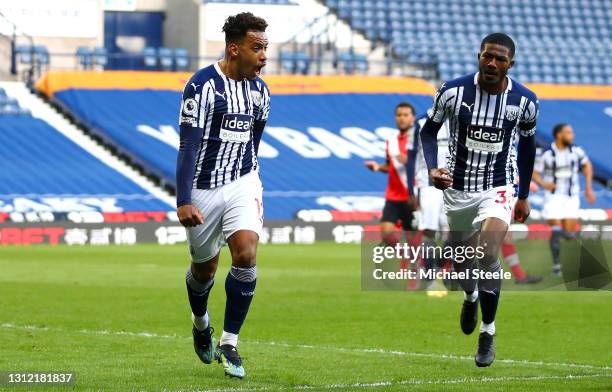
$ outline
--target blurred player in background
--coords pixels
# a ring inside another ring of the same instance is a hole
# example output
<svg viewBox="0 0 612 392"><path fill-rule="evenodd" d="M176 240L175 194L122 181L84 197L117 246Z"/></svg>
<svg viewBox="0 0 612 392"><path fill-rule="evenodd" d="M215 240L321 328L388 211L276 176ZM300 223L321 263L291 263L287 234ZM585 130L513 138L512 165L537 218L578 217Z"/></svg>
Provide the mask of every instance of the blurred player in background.
<svg viewBox="0 0 612 392"><path fill-rule="evenodd" d="M543 216L552 227L550 246L553 258L553 275L562 276L560 258L560 238L571 239L575 231L579 214L580 200L580 185L578 173L581 169L585 177L585 197L590 204L595 203L596 198L592 188L593 171L592 166L585 152L581 147L573 145L574 139L574 131L568 123L557 124L553 129L553 135L554 141L548 149L543 152L536 162L533 178L536 183L545 189Z"/></svg>
<svg viewBox="0 0 612 392"><path fill-rule="evenodd" d="M504 259L508 265L514 277L515 283L520 284L534 284L539 282L544 278L540 276L531 275L522 268L516 246L512 237L512 233L508 232L504 238L501 247L501 251Z"/></svg>
<svg viewBox="0 0 612 392"><path fill-rule="evenodd" d="M429 247L436 245L436 233L440 232L442 234L448 231L448 225L444 208L443 192L434 186L429 177L427 166L423 153L419 135L420 130L426 122L427 115L423 115L417 121L416 131L417 155L414 170L415 186L418 197L418 230L423 232L423 244ZM438 153L436 162L439 167L444 167L449 154L448 149L448 124L446 121L437 133L437 137ZM427 295L431 297L444 297L448 295L448 291L440 281L434 279L427 283ZM424 265L429 270L444 266L445 260L436 260L425 256ZM409 182L411 177L410 168L407 168L408 172Z"/></svg>
<svg viewBox="0 0 612 392"><path fill-rule="evenodd" d="M256 287L256 249L263 222L262 187L258 172L257 150L270 108L270 93L264 81L259 77L261 69L266 65L266 53L268 42L265 32L268 23L250 13L240 13L227 19L223 27L226 43L224 58L196 72L184 87L180 117L180 145L177 162L177 213L180 221L186 228L192 263L186 274L187 291L192 313L194 348L199 358L205 363L211 363L213 358L221 362L227 375L242 378L246 374L236 347L240 329L246 317ZM215 350L210 317L207 310L208 297L213 286L221 249L227 242L233 263L225 281L226 303L223 332Z"/></svg>
<svg viewBox="0 0 612 392"><path fill-rule="evenodd" d="M480 71L444 83L439 90L421 132L423 151L432 181L437 188L444 189L444 200L453 246L482 246L484 256L478 260L478 268L484 272L495 273L500 271L499 250L512 218L512 210L517 221L524 222L530 214L528 198L535 156L535 133L539 102L533 92L506 75L514 63L515 44L510 37L502 33L493 33L482 40L478 57ZM495 359L495 319L501 288L501 276L491 279L468 279L460 281L465 294L459 323L463 332L470 335L477 326L479 300L482 313L482 319L475 361L478 367L490 366ZM438 167L437 134L447 118L449 122L449 157L446 167ZM471 272L476 260L467 260L462 263L455 262L454 267L458 272ZM520 135L516 151L511 145L517 131ZM517 164L519 177L518 194L515 187Z"/></svg>
<svg viewBox="0 0 612 392"><path fill-rule="evenodd" d="M396 227L397 222L401 222L402 229L407 232L412 229L413 212L416 206L416 201L413 196L414 184L407 180L407 166L409 159L415 160L413 152L414 144L414 134L415 112L414 107L405 101L397 105L395 109L395 120L399 133L389 137L386 143L386 163L380 164L375 161L366 161L364 166L375 172L388 173L388 181L385 196L385 201L380 226L385 243L392 246L400 240Z"/></svg>

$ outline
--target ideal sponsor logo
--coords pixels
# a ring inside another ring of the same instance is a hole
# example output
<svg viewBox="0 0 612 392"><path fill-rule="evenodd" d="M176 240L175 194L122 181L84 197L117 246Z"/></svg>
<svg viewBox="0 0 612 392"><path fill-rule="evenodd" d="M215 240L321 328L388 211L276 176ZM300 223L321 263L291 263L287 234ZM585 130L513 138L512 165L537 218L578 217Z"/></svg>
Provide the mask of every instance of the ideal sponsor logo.
<svg viewBox="0 0 612 392"><path fill-rule="evenodd" d="M220 133L220 139L226 141L244 143L249 141L250 137L250 133L253 123L253 116L246 114L240 114L228 113L223 116Z"/></svg>
<svg viewBox="0 0 612 392"><path fill-rule="evenodd" d="M467 131L466 146L471 149L487 152L501 152L503 147L503 141L504 129L499 128L483 126L469 125Z"/></svg>

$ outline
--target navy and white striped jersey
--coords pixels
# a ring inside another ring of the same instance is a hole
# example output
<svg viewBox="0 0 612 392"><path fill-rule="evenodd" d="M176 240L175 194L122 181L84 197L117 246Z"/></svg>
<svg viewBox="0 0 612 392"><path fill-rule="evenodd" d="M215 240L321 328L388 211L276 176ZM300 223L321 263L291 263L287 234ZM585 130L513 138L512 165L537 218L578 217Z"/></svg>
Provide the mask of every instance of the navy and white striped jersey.
<svg viewBox="0 0 612 392"><path fill-rule="evenodd" d="M420 141L420 136L417 135L417 154L415 168L415 173L416 187L420 188L433 185L430 178L423 151L422 143ZM446 167L449 156L449 150L448 121L445 122L437 133L437 140L438 150L437 161L438 167ZM418 119L416 123L417 133L423 127L427 119L427 115L424 115Z"/></svg>
<svg viewBox="0 0 612 392"><path fill-rule="evenodd" d="M444 83L438 91L432 108L428 113L429 119L439 124L448 119L449 127L449 156L446 167L452 175L454 189L470 192L477 192L500 186L515 184L517 180L516 152L512 145L516 132L525 137L534 136L539 103L535 94L525 87L509 77L507 89L502 94L492 95L481 89L478 83L478 73L467 75Z"/></svg>
<svg viewBox="0 0 612 392"><path fill-rule="evenodd" d="M267 120L270 108L270 91L262 79L237 81L224 76L217 62L196 72L184 87L179 122L181 130L181 148L183 148L183 136L196 133L199 137L196 149L193 176L189 179L192 188L203 189L210 189L230 183L248 173L258 170L258 164L256 152L261 134L254 133L254 128ZM177 189L179 180L179 174L177 169Z"/></svg>
<svg viewBox="0 0 612 392"><path fill-rule="evenodd" d="M542 153L536 160L534 171L541 173L541 177L544 182L554 183L557 187L551 193L572 196L579 196L580 186L578 175L580 170L584 164L588 163L589 159L584 151L581 147L572 145L560 150L553 141L549 148Z"/></svg>

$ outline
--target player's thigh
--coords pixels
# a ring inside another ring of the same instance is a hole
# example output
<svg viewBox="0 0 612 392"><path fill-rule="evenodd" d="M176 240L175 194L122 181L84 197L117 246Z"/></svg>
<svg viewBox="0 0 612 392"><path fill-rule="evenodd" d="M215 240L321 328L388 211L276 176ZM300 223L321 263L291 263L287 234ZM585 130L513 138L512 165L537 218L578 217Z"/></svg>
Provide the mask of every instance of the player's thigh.
<svg viewBox="0 0 612 392"><path fill-rule="evenodd" d="M397 206L397 202L390 200L385 200L385 202L382 213L381 222L381 229L384 224L385 228L385 231L394 231L396 223L401 219L401 215L399 210Z"/></svg>
<svg viewBox="0 0 612 392"><path fill-rule="evenodd" d="M223 196L225 203L225 209L223 213L222 228L225 239L229 239L233 234L241 230L247 230L255 233L258 239L263 229L263 202L262 197L263 189L257 173L253 172L223 187Z"/></svg>
<svg viewBox="0 0 612 392"><path fill-rule="evenodd" d="M397 202L397 207L402 228L406 232L414 230L414 224L413 226L414 217L414 213L409 207L407 202Z"/></svg>
<svg viewBox="0 0 612 392"><path fill-rule="evenodd" d="M192 204L199 209L203 217L204 223L198 226L186 228L188 244L191 257L193 263L203 263L212 259L218 255L221 249L225 244L221 225L224 207L222 194L220 189L200 190L196 189L192 191Z"/></svg>
<svg viewBox="0 0 612 392"><path fill-rule="evenodd" d="M564 231L569 232L575 232L578 223L577 219L573 218L567 218L569 219L564 219L561 221L561 225Z"/></svg>

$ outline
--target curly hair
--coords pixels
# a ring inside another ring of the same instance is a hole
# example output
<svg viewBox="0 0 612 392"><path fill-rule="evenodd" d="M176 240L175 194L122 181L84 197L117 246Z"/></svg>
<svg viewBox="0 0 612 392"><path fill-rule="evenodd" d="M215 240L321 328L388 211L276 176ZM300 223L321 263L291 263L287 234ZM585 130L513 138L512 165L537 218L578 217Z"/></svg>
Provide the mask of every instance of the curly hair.
<svg viewBox="0 0 612 392"><path fill-rule="evenodd" d="M225 34L225 38L226 44L233 42L234 43L239 43L245 38L248 31L265 32L268 25L264 19L256 16L249 12L243 12L227 18L222 29Z"/></svg>
<svg viewBox="0 0 612 392"><path fill-rule="evenodd" d="M484 48L485 44L489 43L490 44L495 44L500 45L506 47L509 51L510 58L513 58L515 53L515 44L513 40L507 35L503 33L493 33L488 35L481 41L480 50L481 52Z"/></svg>

